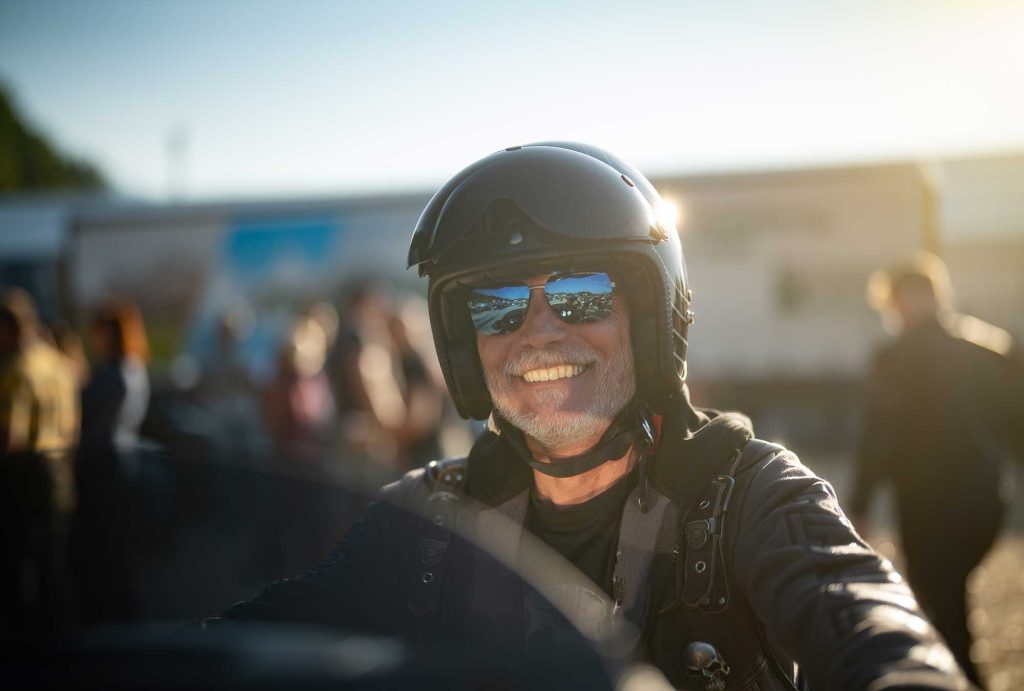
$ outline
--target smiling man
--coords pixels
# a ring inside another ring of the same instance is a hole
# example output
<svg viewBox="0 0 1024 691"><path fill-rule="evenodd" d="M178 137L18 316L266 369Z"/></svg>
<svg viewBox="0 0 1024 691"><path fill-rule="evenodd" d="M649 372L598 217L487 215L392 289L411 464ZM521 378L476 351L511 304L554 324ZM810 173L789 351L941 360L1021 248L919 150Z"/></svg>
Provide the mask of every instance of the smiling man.
<svg viewBox="0 0 1024 691"><path fill-rule="evenodd" d="M530 649L554 646L561 623L543 604L465 547L458 536L469 533L486 539L498 554L521 558L535 537L565 565L539 576L570 596L560 602L585 620L629 626L617 647L656 665L674 686L697 689L792 689L807 682L812 689L961 689L968 685L897 573L856 535L827 483L813 475L787 449L755 439L748 418L692 407L685 384L691 296L677 230L659 218L660 196L640 173L602 150L574 143L546 143L506 149L467 167L439 190L424 211L413 236L409 259L428 278L431 321L442 369L459 413L489 422L468 457L434 462L391 486L318 568L231 609L225 618L296 620L398 633L422 640L494 638ZM413 506L428 520L409 520L401 508Z"/></svg>

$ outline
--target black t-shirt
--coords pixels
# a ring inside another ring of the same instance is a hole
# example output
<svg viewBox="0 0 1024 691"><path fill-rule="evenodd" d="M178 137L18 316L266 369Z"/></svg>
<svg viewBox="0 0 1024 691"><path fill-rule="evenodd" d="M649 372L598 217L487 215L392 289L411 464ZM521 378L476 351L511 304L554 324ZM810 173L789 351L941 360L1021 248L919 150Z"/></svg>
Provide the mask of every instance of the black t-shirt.
<svg viewBox="0 0 1024 691"><path fill-rule="evenodd" d="M581 504L565 507L556 507L537 498L535 490L531 491L531 501L526 520L526 528L566 559L612 597L612 582L621 516L627 498L637 483L637 474L635 470L607 490Z"/></svg>

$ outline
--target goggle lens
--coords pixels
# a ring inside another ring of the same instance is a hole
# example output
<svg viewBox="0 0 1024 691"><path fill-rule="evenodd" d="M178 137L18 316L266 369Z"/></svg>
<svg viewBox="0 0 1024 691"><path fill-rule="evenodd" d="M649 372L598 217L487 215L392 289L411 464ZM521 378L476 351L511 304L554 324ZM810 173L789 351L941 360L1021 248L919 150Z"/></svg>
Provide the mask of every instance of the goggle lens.
<svg viewBox="0 0 1024 691"><path fill-rule="evenodd" d="M571 324L581 324L601 321L611 314L615 284L606 272L589 272L555 275L548 279L544 285L544 294L547 304L562 321ZM525 321L532 289L523 282L503 285L474 287L469 290L468 306L474 326L479 333L486 335L501 335L515 332Z"/></svg>

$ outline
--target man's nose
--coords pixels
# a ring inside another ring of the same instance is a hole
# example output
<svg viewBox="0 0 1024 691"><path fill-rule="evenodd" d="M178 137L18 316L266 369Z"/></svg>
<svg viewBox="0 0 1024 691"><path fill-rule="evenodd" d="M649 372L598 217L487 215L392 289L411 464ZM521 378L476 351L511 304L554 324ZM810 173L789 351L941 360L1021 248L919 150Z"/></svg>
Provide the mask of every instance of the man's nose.
<svg viewBox="0 0 1024 691"><path fill-rule="evenodd" d="M546 301L543 286L531 287L531 296L526 317L520 330L521 336L526 343L536 348L543 348L550 344L564 340L566 336L565 323L556 316Z"/></svg>

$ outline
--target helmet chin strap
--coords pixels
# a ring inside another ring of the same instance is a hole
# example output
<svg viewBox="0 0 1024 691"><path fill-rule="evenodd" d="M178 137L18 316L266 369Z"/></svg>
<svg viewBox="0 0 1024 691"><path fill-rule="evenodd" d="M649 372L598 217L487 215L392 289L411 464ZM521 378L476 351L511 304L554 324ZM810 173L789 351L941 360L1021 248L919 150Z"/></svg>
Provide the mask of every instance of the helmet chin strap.
<svg viewBox="0 0 1024 691"><path fill-rule="evenodd" d="M549 463L536 460L528 448L523 432L502 417L497 411L493 411L493 418L502 438L531 468L550 477L561 478L575 477L594 469L608 461L621 458L635 442L643 443L641 462L645 466L651 441L650 426L644 407L634 399L615 417L597 444L589 450L580 455L558 458L557 462Z"/></svg>

